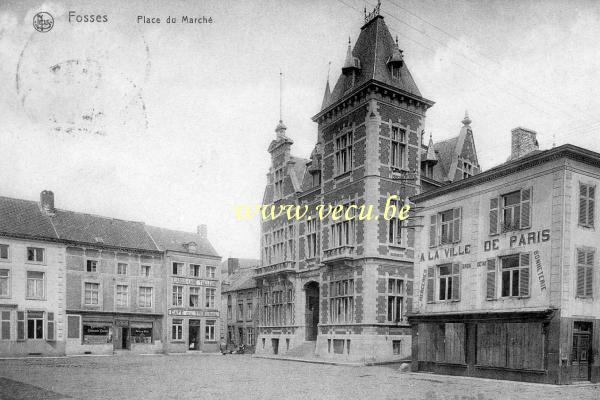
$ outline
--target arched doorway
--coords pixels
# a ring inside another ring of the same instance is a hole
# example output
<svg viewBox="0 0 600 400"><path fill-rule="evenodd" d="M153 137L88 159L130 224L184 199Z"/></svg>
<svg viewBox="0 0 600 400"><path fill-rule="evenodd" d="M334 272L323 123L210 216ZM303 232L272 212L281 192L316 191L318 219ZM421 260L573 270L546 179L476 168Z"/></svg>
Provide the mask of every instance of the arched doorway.
<svg viewBox="0 0 600 400"><path fill-rule="evenodd" d="M309 341L313 341L317 339L319 318L319 286L318 282L312 281L307 283L304 287L306 299L305 316L306 331L305 340Z"/></svg>

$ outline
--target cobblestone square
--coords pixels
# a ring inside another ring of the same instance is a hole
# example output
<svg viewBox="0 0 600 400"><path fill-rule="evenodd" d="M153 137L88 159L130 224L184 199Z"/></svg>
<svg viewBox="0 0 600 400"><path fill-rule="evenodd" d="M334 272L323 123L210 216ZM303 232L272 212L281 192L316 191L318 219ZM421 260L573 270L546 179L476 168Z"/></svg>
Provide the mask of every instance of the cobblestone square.
<svg viewBox="0 0 600 400"><path fill-rule="evenodd" d="M426 374L400 373L398 365L360 367L318 364L255 358L248 355L185 355L175 356L155 355L151 356L127 356L8 359L0 360L0 399L143 399L303 399L398 399L467 400L568 399L597 400L600 396L600 385L557 386Z"/></svg>

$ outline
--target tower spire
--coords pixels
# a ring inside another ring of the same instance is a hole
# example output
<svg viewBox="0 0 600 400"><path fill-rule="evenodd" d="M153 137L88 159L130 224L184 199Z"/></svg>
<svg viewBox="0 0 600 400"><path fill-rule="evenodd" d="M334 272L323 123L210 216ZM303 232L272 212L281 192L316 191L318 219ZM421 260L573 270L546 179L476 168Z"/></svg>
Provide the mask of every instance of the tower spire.
<svg viewBox="0 0 600 400"><path fill-rule="evenodd" d="M465 115L462 121L462 123L466 126L471 125L469 124L473 121L470 118L467 110L465 110Z"/></svg>
<svg viewBox="0 0 600 400"><path fill-rule="evenodd" d="M275 130L277 134L277 138L281 138L285 137L285 132L287 128L283 122L282 117L282 98L283 74L281 69L280 67L279 80L280 85L279 95L280 99L279 104L279 122Z"/></svg>

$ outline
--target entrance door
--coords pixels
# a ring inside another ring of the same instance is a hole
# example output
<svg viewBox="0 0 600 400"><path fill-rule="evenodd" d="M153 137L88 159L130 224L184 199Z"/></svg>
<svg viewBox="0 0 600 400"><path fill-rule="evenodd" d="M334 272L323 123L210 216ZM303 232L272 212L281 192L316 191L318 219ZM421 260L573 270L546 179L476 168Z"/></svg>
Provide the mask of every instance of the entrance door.
<svg viewBox="0 0 600 400"><path fill-rule="evenodd" d="M121 348L124 349L129 349L129 328L127 327L121 327Z"/></svg>
<svg viewBox="0 0 600 400"><path fill-rule="evenodd" d="M188 345L188 350L200 350L200 320L189 320Z"/></svg>
<svg viewBox="0 0 600 400"><path fill-rule="evenodd" d="M572 366L571 377L573 381L590 381L591 352L591 335L592 327L591 323L575 321L574 323L573 338L573 345L571 357L572 361Z"/></svg>
<svg viewBox="0 0 600 400"><path fill-rule="evenodd" d="M305 318L306 328L306 332L305 336L307 341L313 341L317 339L319 318L319 286L317 282L312 281L305 285L306 301Z"/></svg>
<svg viewBox="0 0 600 400"><path fill-rule="evenodd" d="M238 328L239 340L239 344L243 344L245 343L244 336L243 328Z"/></svg>

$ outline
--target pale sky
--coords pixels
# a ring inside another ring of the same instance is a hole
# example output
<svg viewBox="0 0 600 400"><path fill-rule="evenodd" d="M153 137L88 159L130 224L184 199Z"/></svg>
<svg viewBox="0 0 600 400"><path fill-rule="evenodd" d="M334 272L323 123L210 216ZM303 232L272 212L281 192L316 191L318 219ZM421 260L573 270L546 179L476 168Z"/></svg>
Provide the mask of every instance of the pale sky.
<svg viewBox="0 0 600 400"><path fill-rule="evenodd" d="M54 190L56 207L147 223L168 228L192 231L201 223L207 224L210 240L223 257L259 257L259 221L239 222L234 217L234 205L261 203L270 158L267 149L279 117L279 69L284 73L283 118L294 144L292 154L307 158L316 142L317 127L310 118L319 111L330 61L330 79L333 86L344 60L349 35L354 44L362 24L363 0L267 1L147 1L45 2L0 0L0 195L35 200L43 189ZM600 1L498 1L382 0L382 14L393 36L398 35L406 62L424 97L437 102L427 113L426 129L438 141L458 134L465 109L469 109L480 163L485 170L505 160L509 156L510 130L520 125L537 131L542 150L568 142L600 152L600 141L594 140L600 124L600 98L595 94L600 86ZM51 12L56 22L51 32L39 33L32 28L32 16L39 11ZM68 23L68 13L108 15L108 23ZM214 24L165 24L167 16L213 17ZM161 24L137 24L137 16L161 17ZM367 9L372 9L376 1L368 0Z"/></svg>

